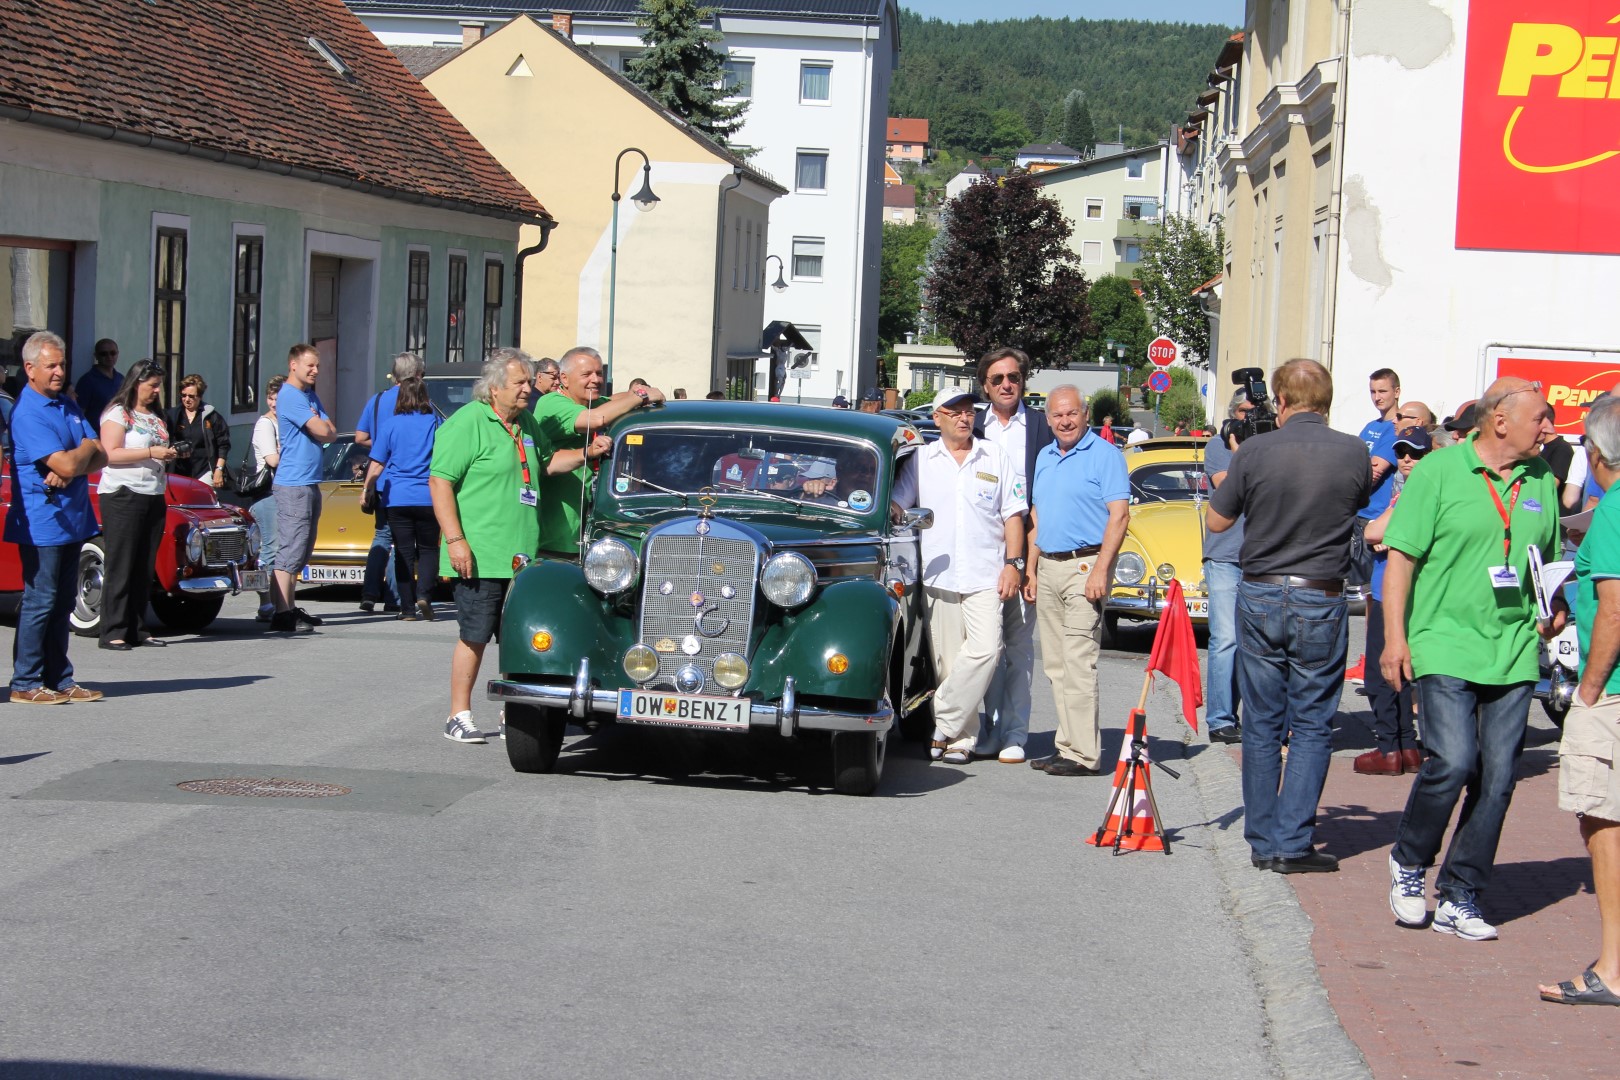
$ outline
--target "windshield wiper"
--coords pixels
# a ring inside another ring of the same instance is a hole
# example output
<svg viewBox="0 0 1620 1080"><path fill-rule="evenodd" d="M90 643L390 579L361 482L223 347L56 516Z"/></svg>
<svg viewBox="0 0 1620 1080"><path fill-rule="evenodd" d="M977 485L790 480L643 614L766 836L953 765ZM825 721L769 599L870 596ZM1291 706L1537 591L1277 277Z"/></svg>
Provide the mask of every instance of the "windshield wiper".
<svg viewBox="0 0 1620 1080"><path fill-rule="evenodd" d="M682 502L682 507L689 507L689 494L663 486L632 474L627 473L622 475L633 482L641 484L658 492L678 497Z"/></svg>

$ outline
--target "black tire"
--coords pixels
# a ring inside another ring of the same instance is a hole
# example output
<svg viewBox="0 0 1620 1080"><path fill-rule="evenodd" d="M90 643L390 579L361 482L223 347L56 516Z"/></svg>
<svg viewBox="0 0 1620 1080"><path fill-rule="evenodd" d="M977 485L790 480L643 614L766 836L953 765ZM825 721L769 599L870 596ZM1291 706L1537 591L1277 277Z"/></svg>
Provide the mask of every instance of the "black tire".
<svg viewBox="0 0 1620 1080"><path fill-rule="evenodd" d="M567 724L566 716L558 710L533 706L508 703L504 705L505 742L510 764L514 770L523 773L550 773L555 771Z"/></svg>
<svg viewBox="0 0 1620 1080"><path fill-rule="evenodd" d="M835 732L832 737L833 788L839 795L868 796L874 793L880 781L885 761L889 731L877 732Z"/></svg>
<svg viewBox="0 0 1620 1080"><path fill-rule="evenodd" d="M190 595L163 593L154 593L150 599L150 604L159 621L168 629L177 633L197 633L209 626L218 616L224 603L225 593L206 593Z"/></svg>
<svg viewBox="0 0 1620 1080"><path fill-rule="evenodd" d="M1102 616L1100 635L1100 645L1104 648L1113 648L1117 646L1120 618L1117 613L1104 612Z"/></svg>
<svg viewBox="0 0 1620 1080"><path fill-rule="evenodd" d="M85 542L80 553L74 605L70 615L70 623L74 632L81 636L99 636L105 579L105 557L102 537L98 536Z"/></svg>

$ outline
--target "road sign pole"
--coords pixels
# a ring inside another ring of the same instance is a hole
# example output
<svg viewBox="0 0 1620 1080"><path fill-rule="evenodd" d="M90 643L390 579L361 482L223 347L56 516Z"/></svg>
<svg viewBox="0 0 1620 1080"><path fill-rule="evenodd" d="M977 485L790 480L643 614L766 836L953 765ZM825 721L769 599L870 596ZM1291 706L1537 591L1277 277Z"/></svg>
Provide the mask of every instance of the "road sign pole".
<svg viewBox="0 0 1620 1080"><path fill-rule="evenodd" d="M1163 434L1160 430L1160 407L1162 403L1163 393L1156 394L1154 423L1155 435Z"/></svg>

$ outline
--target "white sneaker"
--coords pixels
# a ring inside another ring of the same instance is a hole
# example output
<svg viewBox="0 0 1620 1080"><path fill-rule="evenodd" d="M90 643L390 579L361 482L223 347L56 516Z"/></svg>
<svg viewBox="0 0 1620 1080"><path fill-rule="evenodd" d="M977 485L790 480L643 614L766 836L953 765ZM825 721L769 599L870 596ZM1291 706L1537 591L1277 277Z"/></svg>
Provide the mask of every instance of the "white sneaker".
<svg viewBox="0 0 1620 1080"><path fill-rule="evenodd" d="M1454 935L1465 940L1476 941L1493 940L1498 937L1497 928L1485 921L1473 901L1469 900L1456 901L1442 900L1435 913L1433 928L1436 932Z"/></svg>
<svg viewBox="0 0 1620 1080"><path fill-rule="evenodd" d="M452 716L447 720L444 731L444 737L458 742L484 745L487 741L478 728L473 724L471 711L462 711Z"/></svg>
<svg viewBox="0 0 1620 1080"><path fill-rule="evenodd" d="M1396 862L1392 855L1387 856L1391 882L1389 894L1389 904L1398 924L1411 927L1421 927L1427 919L1428 913L1426 898L1425 871L1422 867L1406 869Z"/></svg>
<svg viewBox="0 0 1620 1080"><path fill-rule="evenodd" d="M1026 761L1024 750L1021 746L1009 746L1003 748L998 755L998 762L1016 764Z"/></svg>

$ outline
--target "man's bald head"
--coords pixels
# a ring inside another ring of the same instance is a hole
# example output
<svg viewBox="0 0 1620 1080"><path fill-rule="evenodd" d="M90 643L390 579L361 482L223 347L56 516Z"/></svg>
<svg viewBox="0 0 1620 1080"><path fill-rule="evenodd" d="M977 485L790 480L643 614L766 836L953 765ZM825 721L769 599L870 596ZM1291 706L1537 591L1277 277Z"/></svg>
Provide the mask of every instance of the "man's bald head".
<svg viewBox="0 0 1620 1080"><path fill-rule="evenodd" d="M1530 406L1538 411L1550 411L1551 407L1541 395L1541 384L1519 377L1508 376L1497 379L1489 385L1477 403L1477 412L1483 425L1484 419L1500 411L1504 413Z"/></svg>

